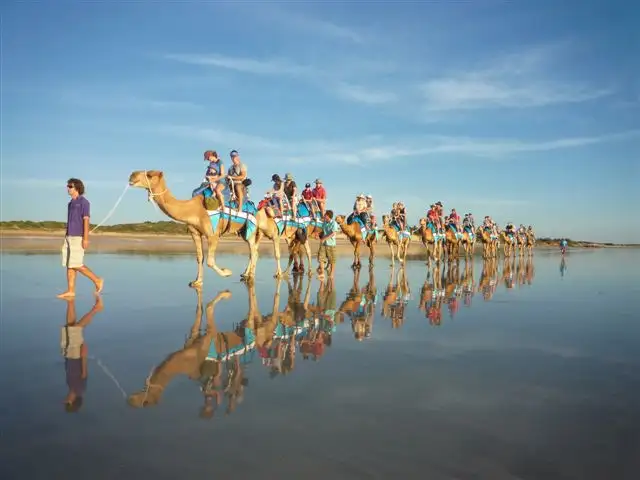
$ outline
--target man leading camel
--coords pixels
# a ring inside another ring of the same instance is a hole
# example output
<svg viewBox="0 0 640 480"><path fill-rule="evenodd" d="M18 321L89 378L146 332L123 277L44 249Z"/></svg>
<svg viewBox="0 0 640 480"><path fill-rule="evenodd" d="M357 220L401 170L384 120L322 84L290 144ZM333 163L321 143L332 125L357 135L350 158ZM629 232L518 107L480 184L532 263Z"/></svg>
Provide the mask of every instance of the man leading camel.
<svg viewBox="0 0 640 480"><path fill-rule="evenodd" d="M95 285L97 295L102 291L104 280L93 273L84 263L84 254L89 245L90 209L90 203L84 196L85 188L82 180L72 178L67 181L67 190L71 199L68 204L68 211L65 240L61 250L62 256L62 265L67 268L67 290L63 293L58 295L58 298L70 298L75 296L75 285L78 272L90 279Z"/></svg>

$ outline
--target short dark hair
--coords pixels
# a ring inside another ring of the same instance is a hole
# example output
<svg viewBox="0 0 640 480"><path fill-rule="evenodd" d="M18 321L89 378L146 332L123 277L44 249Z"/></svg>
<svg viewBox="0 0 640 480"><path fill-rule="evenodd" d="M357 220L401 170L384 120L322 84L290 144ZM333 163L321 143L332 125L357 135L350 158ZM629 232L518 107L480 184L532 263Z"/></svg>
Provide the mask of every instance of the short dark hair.
<svg viewBox="0 0 640 480"><path fill-rule="evenodd" d="M79 195L83 195L85 191L85 188L83 182L79 179L75 178L71 178L67 181L67 185L72 185L79 194Z"/></svg>
<svg viewBox="0 0 640 480"><path fill-rule="evenodd" d="M333 210L327 210L325 213L326 217L327 215L329 219L333 219L334 215L334 214Z"/></svg>

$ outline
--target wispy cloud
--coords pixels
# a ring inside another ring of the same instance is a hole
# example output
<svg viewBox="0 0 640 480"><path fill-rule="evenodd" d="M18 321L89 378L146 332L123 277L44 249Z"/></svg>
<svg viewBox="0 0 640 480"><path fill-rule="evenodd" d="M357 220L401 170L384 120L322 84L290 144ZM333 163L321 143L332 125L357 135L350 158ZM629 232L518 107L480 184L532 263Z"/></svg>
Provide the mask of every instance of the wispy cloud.
<svg viewBox="0 0 640 480"><path fill-rule="evenodd" d="M260 59L241 57L233 57L217 54L168 54L164 56L166 59L194 65L217 67L251 74L264 75L297 76L304 76L319 73L313 68L304 66L293 63L283 59Z"/></svg>
<svg viewBox="0 0 640 480"><path fill-rule="evenodd" d="M352 101L371 105L390 103L396 101L398 98L395 93L375 90L359 85L349 84L343 82L339 82L332 91L339 97Z"/></svg>
<svg viewBox="0 0 640 480"><path fill-rule="evenodd" d="M470 71L464 71L431 79L419 86L429 111L443 111L500 108L517 108L538 107L556 104L576 103L594 100L612 94L612 88L596 88L583 84L562 83L554 80L550 67L558 56L558 51L565 49L549 46L542 46L516 54L508 54L493 60L488 66Z"/></svg>
<svg viewBox="0 0 640 480"><path fill-rule="evenodd" d="M67 182L68 178L49 178L27 177L7 177L3 176L0 180L0 185L25 188L50 189L63 189ZM82 179L87 190L95 188L108 190L120 189L124 189L128 181L128 176L123 176L122 180ZM177 174L170 173L172 183L180 183L184 182L184 178L182 178Z"/></svg>
<svg viewBox="0 0 640 480"><path fill-rule="evenodd" d="M515 139L494 139L431 135L391 139L372 137L361 139L351 139L347 142L314 140L310 141L285 141L220 129L196 128L185 126L165 126L157 130L163 134L175 135L215 142L242 145L247 151L259 151L262 156L276 156L280 159L295 163L318 161L351 165L359 165L381 160L455 154L469 157L497 159L509 158L519 154L575 148L591 145L640 137L640 130L635 130L588 137L568 137L542 141L526 141Z"/></svg>
<svg viewBox="0 0 640 480"><path fill-rule="evenodd" d="M331 39L344 40L356 44L363 44L368 40L366 35L352 27L341 25L335 22L323 19L308 13L301 13L292 9L290 5L286 8L273 3L256 3L252 2L246 6L238 2L233 5L233 7L242 9L245 14L251 15L257 18L262 22L273 26L281 31L283 27L288 30L296 30L302 33Z"/></svg>
<svg viewBox="0 0 640 480"><path fill-rule="evenodd" d="M394 92L380 90L347 81L351 78L364 77L380 72L387 72L395 68L387 62L369 62L361 61L340 65L300 64L281 58L262 58L234 57L218 54L167 54L163 57L168 60L199 66L220 68L253 75L280 76L293 78L304 81L324 90L337 97L354 102L373 105L393 102L398 99Z"/></svg>
<svg viewBox="0 0 640 480"><path fill-rule="evenodd" d="M79 106L84 108L105 109L164 110L197 110L203 108L201 105L186 101L169 100L165 99L161 100L120 93L113 94L108 92L94 92L90 93L86 92L70 91L60 92L58 99L68 104Z"/></svg>

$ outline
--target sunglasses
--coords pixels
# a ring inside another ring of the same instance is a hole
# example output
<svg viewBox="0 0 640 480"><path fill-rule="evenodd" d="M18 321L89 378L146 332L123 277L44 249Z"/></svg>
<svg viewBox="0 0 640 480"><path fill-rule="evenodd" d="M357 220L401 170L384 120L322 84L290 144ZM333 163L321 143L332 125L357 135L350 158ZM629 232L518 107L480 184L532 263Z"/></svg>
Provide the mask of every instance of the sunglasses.
<svg viewBox="0 0 640 480"><path fill-rule="evenodd" d="M73 188L75 187L72 185L67 185L67 187L68 189Z"/></svg>

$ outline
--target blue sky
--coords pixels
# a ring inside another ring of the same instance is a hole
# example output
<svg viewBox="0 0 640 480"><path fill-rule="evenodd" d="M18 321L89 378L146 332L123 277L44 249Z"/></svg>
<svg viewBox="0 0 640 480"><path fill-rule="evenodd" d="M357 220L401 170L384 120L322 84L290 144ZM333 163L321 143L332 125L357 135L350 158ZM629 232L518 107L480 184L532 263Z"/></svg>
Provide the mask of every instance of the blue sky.
<svg viewBox="0 0 640 480"><path fill-rule="evenodd" d="M2 219L64 220L66 215L66 179L72 175L85 181L95 223L100 221L112 207L133 169L162 169L175 196L186 199L203 175L202 151L213 148L226 155L236 148L248 166L254 199L269 187L270 174L292 172L299 184L322 176L328 190L330 207L340 213L349 211L356 193L373 193L380 214L395 200L405 200L413 222L429 203L439 200L462 213L472 210L477 220L490 213L497 221L533 224L540 236L562 236L600 241L639 242L640 223L627 221L614 228L595 228L595 221L636 218L640 197L640 56L636 24L640 9L631 2L584 1L558 2L324 2L236 3L174 2L35 2L2 6ZM129 191L109 223L164 219L139 190Z"/></svg>

